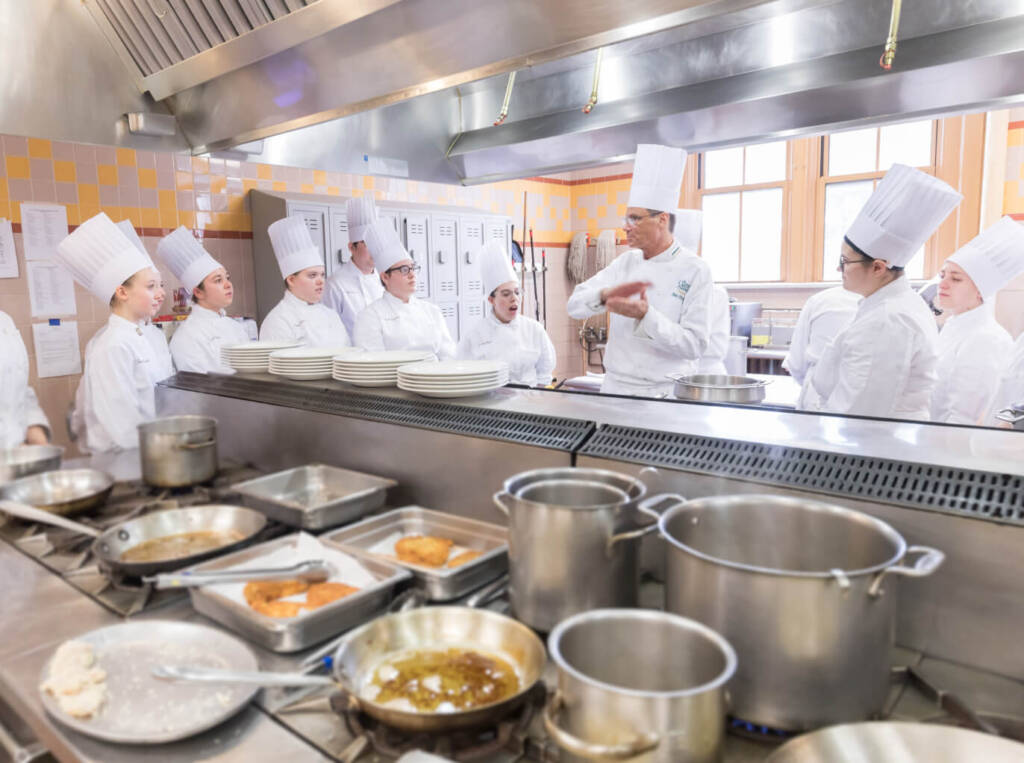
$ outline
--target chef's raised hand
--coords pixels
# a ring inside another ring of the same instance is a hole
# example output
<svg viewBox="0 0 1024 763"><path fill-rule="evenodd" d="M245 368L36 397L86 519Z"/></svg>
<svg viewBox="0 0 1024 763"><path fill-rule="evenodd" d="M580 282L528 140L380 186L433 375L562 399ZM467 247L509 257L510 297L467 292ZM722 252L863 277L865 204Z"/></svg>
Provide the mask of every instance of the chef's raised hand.
<svg viewBox="0 0 1024 763"><path fill-rule="evenodd" d="M638 294L642 294L646 288L653 286L652 282L644 281L633 281L619 284L602 290L600 295L602 304L607 304L608 301L617 298L628 298Z"/></svg>
<svg viewBox="0 0 1024 763"><path fill-rule="evenodd" d="M646 298L646 287L640 290L638 298L615 297L609 298L605 304L607 310L612 313L639 320L645 316L648 309L648 302Z"/></svg>

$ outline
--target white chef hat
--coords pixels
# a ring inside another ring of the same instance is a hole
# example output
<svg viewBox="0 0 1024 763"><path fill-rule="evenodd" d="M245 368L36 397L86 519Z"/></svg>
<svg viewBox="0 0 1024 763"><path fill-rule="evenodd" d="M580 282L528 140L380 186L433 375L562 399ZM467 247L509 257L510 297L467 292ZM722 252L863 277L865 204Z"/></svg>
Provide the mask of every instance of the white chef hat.
<svg viewBox="0 0 1024 763"><path fill-rule="evenodd" d="M846 233L847 240L869 257L887 261L890 267L904 267L964 197L944 182L919 170L900 164L894 164L882 179L862 208Z"/></svg>
<svg viewBox="0 0 1024 763"><path fill-rule="evenodd" d="M675 213L676 219L673 233L676 240L685 248L694 253L698 251L701 241L703 211L694 209L677 209Z"/></svg>
<svg viewBox="0 0 1024 763"><path fill-rule="evenodd" d="M133 224L128 218L115 223L117 227L128 240L132 242L136 247L151 263L151 267L155 267L149 254L137 233Z"/></svg>
<svg viewBox="0 0 1024 763"><path fill-rule="evenodd" d="M489 295L498 287L510 281L518 282L518 277L514 269L510 258L505 248L500 242L491 240L483 247L481 265L484 294Z"/></svg>
<svg viewBox="0 0 1024 763"><path fill-rule="evenodd" d="M291 216L276 221L268 226L268 234L283 278L308 268L324 266L324 261L320 251L313 241L302 217L298 216Z"/></svg>
<svg viewBox="0 0 1024 763"><path fill-rule="evenodd" d="M106 302L110 300L119 285L141 270L151 268L152 264L118 228L105 213L101 212L80 225L57 245L56 259L68 270L76 281L98 298Z"/></svg>
<svg viewBox="0 0 1024 763"><path fill-rule="evenodd" d="M384 219L378 219L367 227L364 234L364 240L378 272L383 273L397 263L404 260L412 259L402 243L391 221Z"/></svg>
<svg viewBox="0 0 1024 763"><path fill-rule="evenodd" d="M1024 226L1009 217L1003 218L971 240L948 258L946 262L955 262L970 276L984 300L990 299L999 289L1024 272Z"/></svg>
<svg viewBox="0 0 1024 763"><path fill-rule="evenodd" d="M365 240L366 228L378 219L377 209L372 197L365 196L351 198L346 203L346 214L349 242L353 244Z"/></svg>
<svg viewBox="0 0 1024 763"><path fill-rule="evenodd" d="M160 241L157 248L157 253L190 294L211 273L222 267L197 241L191 231L183 226L181 226Z"/></svg>
<svg viewBox="0 0 1024 763"><path fill-rule="evenodd" d="M627 206L667 212L673 212L678 206L687 153L684 149L652 144L639 144L636 150L632 180Z"/></svg>

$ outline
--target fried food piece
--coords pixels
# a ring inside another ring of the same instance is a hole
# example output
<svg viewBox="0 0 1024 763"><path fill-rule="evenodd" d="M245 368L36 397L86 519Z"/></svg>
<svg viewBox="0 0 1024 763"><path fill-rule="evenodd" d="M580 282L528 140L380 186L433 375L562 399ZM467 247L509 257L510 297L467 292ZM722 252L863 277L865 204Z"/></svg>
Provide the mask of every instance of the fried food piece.
<svg viewBox="0 0 1024 763"><path fill-rule="evenodd" d="M255 611L273 618L286 618L295 617L300 613L304 606L303 602L279 600L258 600L249 603Z"/></svg>
<svg viewBox="0 0 1024 763"><path fill-rule="evenodd" d="M248 603L255 608L256 601L268 602L305 592L309 589L309 583L298 580L285 580L281 581L251 581L245 584L243 593Z"/></svg>
<svg viewBox="0 0 1024 763"><path fill-rule="evenodd" d="M306 609L311 610L316 609L331 602L349 596L361 589L342 583L322 582L311 585L306 595Z"/></svg>
<svg viewBox="0 0 1024 763"><path fill-rule="evenodd" d="M481 556L484 552L473 550L467 550L457 555L448 562L447 567L450 568L456 568L466 564Z"/></svg>
<svg viewBox="0 0 1024 763"><path fill-rule="evenodd" d="M398 558L402 561L409 563L433 567L438 567L444 564L447 559L454 541L450 539L431 536L417 536L404 537L395 543L395 551Z"/></svg>

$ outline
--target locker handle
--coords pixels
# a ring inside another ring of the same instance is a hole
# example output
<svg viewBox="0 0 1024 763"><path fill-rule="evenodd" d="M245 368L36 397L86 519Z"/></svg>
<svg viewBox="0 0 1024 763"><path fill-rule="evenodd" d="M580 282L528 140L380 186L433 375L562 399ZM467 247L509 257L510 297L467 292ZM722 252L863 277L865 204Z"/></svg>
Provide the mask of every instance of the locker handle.
<svg viewBox="0 0 1024 763"><path fill-rule="evenodd" d="M410 249L408 250L409 252L410 257L414 262L416 259L415 251L414 249Z"/></svg>
<svg viewBox="0 0 1024 763"><path fill-rule="evenodd" d="M472 264L471 251L467 250L465 254L466 254L466 263L468 264Z"/></svg>
<svg viewBox="0 0 1024 763"><path fill-rule="evenodd" d="M445 264L444 254L443 250L438 250L438 263L443 265L444 264Z"/></svg>

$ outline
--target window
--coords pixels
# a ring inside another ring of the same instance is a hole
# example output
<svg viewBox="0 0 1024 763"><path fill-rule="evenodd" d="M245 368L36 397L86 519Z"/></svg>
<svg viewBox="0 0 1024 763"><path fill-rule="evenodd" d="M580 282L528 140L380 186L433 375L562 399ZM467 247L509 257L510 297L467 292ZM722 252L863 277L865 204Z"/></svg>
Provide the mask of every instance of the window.
<svg viewBox="0 0 1024 763"><path fill-rule="evenodd" d="M701 253L708 263L715 281L779 281L782 277L783 225L788 176L787 167L787 142L777 142L705 152L702 158L703 180L700 185L700 205L704 212Z"/></svg>

